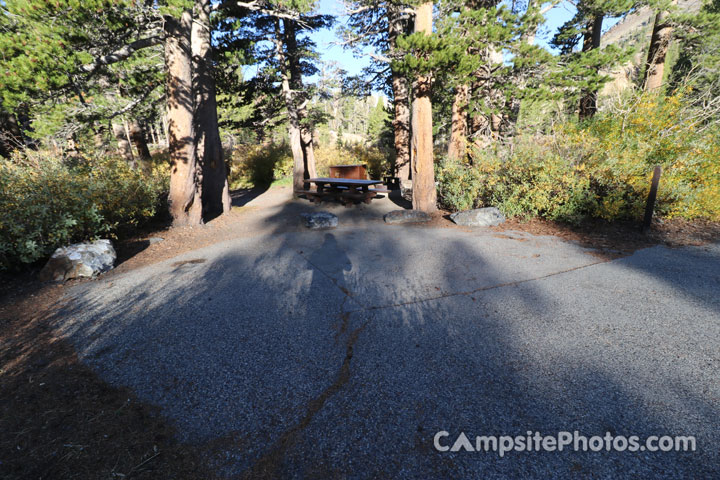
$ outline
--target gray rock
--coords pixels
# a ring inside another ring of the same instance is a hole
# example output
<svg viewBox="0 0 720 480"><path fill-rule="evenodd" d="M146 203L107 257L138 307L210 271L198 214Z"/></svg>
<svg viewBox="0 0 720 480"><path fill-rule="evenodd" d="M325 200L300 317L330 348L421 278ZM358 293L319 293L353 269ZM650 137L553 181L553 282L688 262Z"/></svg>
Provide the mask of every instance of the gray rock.
<svg viewBox="0 0 720 480"><path fill-rule="evenodd" d="M320 212L306 213L300 214L305 220L305 227L312 229L325 229L337 227L338 223L338 218L333 214L328 212Z"/></svg>
<svg viewBox="0 0 720 480"><path fill-rule="evenodd" d="M430 215L425 212L414 210L394 210L384 215L383 219L386 223L391 224L416 223L423 222L427 222L431 219Z"/></svg>
<svg viewBox="0 0 720 480"><path fill-rule="evenodd" d="M164 238L160 237L151 237L147 239L150 245L162 242L163 240L164 242Z"/></svg>
<svg viewBox="0 0 720 480"><path fill-rule="evenodd" d="M116 253L110 240L101 239L91 243L81 243L59 248L55 252L41 271L39 277L41 281L62 281L82 277L91 277L105 272L113 268L116 257Z"/></svg>
<svg viewBox="0 0 720 480"><path fill-rule="evenodd" d="M454 223L464 226L483 227L495 226L505 222L506 218L496 207L488 207L484 208L463 211L454 213L449 216Z"/></svg>

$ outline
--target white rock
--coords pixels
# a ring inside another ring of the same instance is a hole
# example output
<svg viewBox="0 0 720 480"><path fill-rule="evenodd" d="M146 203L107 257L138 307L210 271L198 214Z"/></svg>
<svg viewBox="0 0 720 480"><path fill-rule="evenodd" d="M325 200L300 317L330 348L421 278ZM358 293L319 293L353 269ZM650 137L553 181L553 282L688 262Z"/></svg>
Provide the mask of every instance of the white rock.
<svg viewBox="0 0 720 480"><path fill-rule="evenodd" d="M116 257L116 253L110 240L101 239L91 243L81 243L59 248L55 252L41 271L39 276L41 281L62 281L82 277L91 277L105 272L113 268Z"/></svg>
<svg viewBox="0 0 720 480"><path fill-rule="evenodd" d="M476 226L483 227L496 226L506 221L505 217L496 207L483 208L463 211L454 213L450 215L451 220L458 225L467 226Z"/></svg>

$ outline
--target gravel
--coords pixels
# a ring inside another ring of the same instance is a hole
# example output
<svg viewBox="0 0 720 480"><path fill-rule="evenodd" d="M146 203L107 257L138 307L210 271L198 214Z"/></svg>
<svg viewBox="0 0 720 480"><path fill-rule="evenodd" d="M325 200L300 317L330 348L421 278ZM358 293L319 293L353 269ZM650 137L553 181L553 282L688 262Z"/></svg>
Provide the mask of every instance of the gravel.
<svg viewBox="0 0 720 480"><path fill-rule="evenodd" d="M223 437L233 441L213 444L213 465L229 476L261 470L275 478L635 478L717 478L720 473L720 294L720 245L671 249L656 246L615 261L603 261L585 249L553 238L407 226L353 227L322 232L299 231L227 241L137 270L76 286L56 322L87 362L111 383L129 386L176 424L182 442L207 442ZM503 459L492 453L434 451L433 436L441 430L469 435L525 435L528 430L548 434L577 430L584 435L696 435L698 451L677 453L581 452L509 452Z"/></svg>

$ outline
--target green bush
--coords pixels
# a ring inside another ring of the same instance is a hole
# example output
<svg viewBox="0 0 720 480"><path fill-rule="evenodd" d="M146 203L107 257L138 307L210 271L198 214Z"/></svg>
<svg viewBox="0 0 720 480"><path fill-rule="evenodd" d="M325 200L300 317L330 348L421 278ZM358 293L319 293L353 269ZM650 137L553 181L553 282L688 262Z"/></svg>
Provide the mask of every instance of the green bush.
<svg viewBox="0 0 720 480"><path fill-rule="evenodd" d="M498 153L477 150L471 155L472 165L443 161L437 168L439 202L444 208L454 211L485 206L498 206L507 216L538 217L575 223L586 217L595 217L611 221L621 219L638 219L643 215L654 165L662 165L663 171L656 207L656 214L667 217L720 219L720 137L717 126L687 120L700 118L684 100L681 93L666 97L650 94L641 94L625 98L625 103L598 114L593 121L582 124L569 122L556 128L552 135L516 139L514 151L498 149Z"/></svg>
<svg viewBox="0 0 720 480"><path fill-rule="evenodd" d="M256 186L268 186L272 181L292 174L292 153L289 146L285 143L267 143L255 145L238 145L228 155L230 167L229 184L231 189L244 188Z"/></svg>
<svg viewBox="0 0 720 480"><path fill-rule="evenodd" d="M293 172L293 162L292 153L287 143L267 143L260 145L242 145L235 147L229 156L230 160L230 174L229 183L231 189L269 185L274 180L291 177ZM389 171L390 165L387 153L376 147L368 147L359 143L347 146L325 145L315 146L314 151L317 175L322 176L329 176L329 167L333 165L346 164L363 164L367 165L369 175L373 178L380 178Z"/></svg>
<svg viewBox="0 0 720 480"><path fill-rule="evenodd" d="M146 174L132 169L122 160L112 157L84 158L70 163L43 153L29 153L9 160L0 161L0 209L3 213L0 219L0 268L5 269L35 262L49 256L57 247L102 236L118 238L165 209L168 176L160 172Z"/></svg>
<svg viewBox="0 0 720 480"><path fill-rule="evenodd" d="M448 162L441 164L438 174L439 186L438 191L441 207L454 211L495 205L508 216L539 217L575 223L594 206L589 181L582 171L550 152L538 156L536 148L516 151L514 156L506 160L488 155L476 154L474 166Z"/></svg>

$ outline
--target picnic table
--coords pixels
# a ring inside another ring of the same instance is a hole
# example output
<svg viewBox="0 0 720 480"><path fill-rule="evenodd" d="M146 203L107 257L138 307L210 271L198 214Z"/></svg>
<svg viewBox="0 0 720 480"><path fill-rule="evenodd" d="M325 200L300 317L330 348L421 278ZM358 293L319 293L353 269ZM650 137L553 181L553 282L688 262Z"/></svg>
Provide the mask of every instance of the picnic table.
<svg viewBox="0 0 720 480"><path fill-rule="evenodd" d="M318 178L309 178L307 182L316 184L316 190L306 190L302 192L313 202L319 203L328 198L333 198L340 201L343 205L348 206L356 202L363 202L369 204L372 199L376 197L378 193L389 193L387 189L370 188L376 185L384 183L380 180L370 180L346 178L336 178L320 177Z"/></svg>

